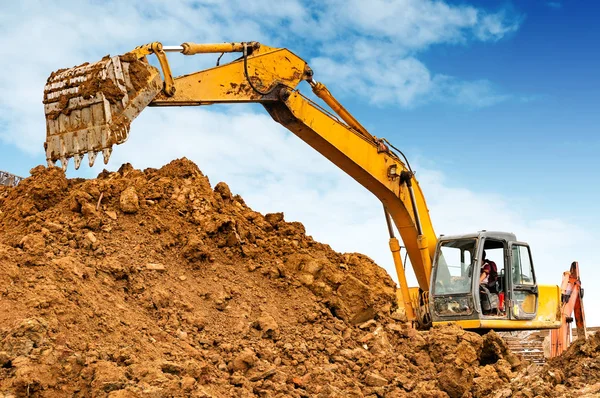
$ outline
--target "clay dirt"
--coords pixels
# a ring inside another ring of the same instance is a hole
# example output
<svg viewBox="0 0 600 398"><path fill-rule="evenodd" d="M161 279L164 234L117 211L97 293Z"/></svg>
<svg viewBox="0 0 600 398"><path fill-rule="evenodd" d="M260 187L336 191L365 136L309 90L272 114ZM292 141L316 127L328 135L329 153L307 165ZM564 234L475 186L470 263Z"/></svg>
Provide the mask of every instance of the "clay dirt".
<svg viewBox="0 0 600 398"><path fill-rule="evenodd" d="M61 169L38 166L16 188L0 187L0 397L453 397L579 397L600 395L600 337L574 344L566 354L541 366L529 363L511 352L499 335L493 332L481 335L451 325L420 332L408 327L401 311L396 310L395 283L385 271L364 255L352 253L341 254L309 237L300 222L287 222L282 213L261 214L251 209L222 182L212 186L195 164L182 158L159 169L136 170L126 163L118 172L103 172L95 179L67 179Z"/></svg>

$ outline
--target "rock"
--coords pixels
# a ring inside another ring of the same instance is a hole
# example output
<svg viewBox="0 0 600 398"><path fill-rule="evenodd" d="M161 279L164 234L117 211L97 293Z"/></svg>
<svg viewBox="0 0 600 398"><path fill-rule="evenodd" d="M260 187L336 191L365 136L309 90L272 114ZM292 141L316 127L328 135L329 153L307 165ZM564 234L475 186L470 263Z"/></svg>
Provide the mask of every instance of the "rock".
<svg viewBox="0 0 600 398"><path fill-rule="evenodd" d="M408 322L408 319L406 315L406 309L402 307L401 307L397 309L389 316L394 320L395 320L399 322Z"/></svg>
<svg viewBox="0 0 600 398"><path fill-rule="evenodd" d="M301 377L293 377L291 380L293 384L297 387L304 388L306 387L311 378L311 374L307 372L307 374Z"/></svg>
<svg viewBox="0 0 600 398"><path fill-rule="evenodd" d="M196 383L196 381L193 377L187 376L186 376L182 378L181 383L181 388L185 391L192 391Z"/></svg>
<svg viewBox="0 0 600 398"><path fill-rule="evenodd" d="M371 290L366 284L353 276L349 275L336 291L341 299L343 304L340 309L336 314L346 321L355 324L361 324L373 318L376 314L375 309L369 303L373 301L368 299L371 295Z"/></svg>
<svg viewBox="0 0 600 398"><path fill-rule="evenodd" d="M299 270L310 274L313 276L315 276L323 269L324 265L320 262L314 259L309 259L309 260L300 264Z"/></svg>
<svg viewBox="0 0 600 398"><path fill-rule="evenodd" d="M250 382L255 382L257 381L266 379L272 376L276 373L276 369L277 368L273 367L265 371L261 372L249 377Z"/></svg>
<svg viewBox="0 0 600 398"><path fill-rule="evenodd" d="M162 272L166 271L166 269L164 265L160 263L147 263L145 267L148 270L158 271Z"/></svg>
<svg viewBox="0 0 600 398"><path fill-rule="evenodd" d="M104 361L98 361L94 366L94 376L92 382L92 387L98 390L108 392L122 389L124 386L126 381L124 369L118 367L114 362Z"/></svg>
<svg viewBox="0 0 600 398"><path fill-rule="evenodd" d="M503 359L499 359L497 363L494 366L499 377L507 382L509 382L514 377L514 373L512 371L512 366L507 360ZM558 368L556 372L557 378L555 384L560 384L563 380L562 373Z"/></svg>
<svg viewBox="0 0 600 398"><path fill-rule="evenodd" d="M161 369L163 373L166 373L175 375L179 375L183 373L184 371L184 367L180 364L168 361L164 361L161 365Z"/></svg>
<svg viewBox="0 0 600 398"><path fill-rule="evenodd" d="M372 387L380 387L385 386L389 383L388 380L377 374L372 372L368 372L366 375L365 380L365 384Z"/></svg>
<svg viewBox="0 0 600 398"><path fill-rule="evenodd" d="M87 202L84 202L81 206L81 214L86 217L94 217L98 214L95 208L95 206Z"/></svg>
<svg viewBox="0 0 600 398"><path fill-rule="evenodd" d="M32 254L37 255L43 254L46 246L46 241L42 234L38 233L34 233L24 236L20 242L20 244L25 252Z"/></svg>
<svg viewBox="0 0 600 398"><path fill-rule="evenodd" d="M274 338L274 339L278 338L279 332L279 326L275 320L271 315L267 313L263 313L257 321L257 328L263 332L263 337L268 338Z"/></svg>
<svg viewBox="0 0 600 398"><path fill-rule="evenodd" d="M44 224L48 230L54 233L60 232L63 231L64 227L59 223L48 221L44 223Z"/></svg>
<svg viewBox="0 0 600 398"><path fill-rule="evenodd" d="M203 240L199 237L195 235L191 235L188 239L186 244L183 249L182 253L183 257L192 262L206 261L210 259L210 253L207 248Z"/></svg>
<svg viewBox="0 0 600 398"><path fill-rule="evenodd" d="M87 240L92 244L95 244L97 241L97 239L94 233L90 231L85 235Z"/></svg>
<svg viewBox="0 0 600 398"><path fill-rule="evenodd" d="M106 215L113 220L117 220L117 213L114 211L110 210L105 212Z"/></svg>
<svg viewBox="0 0 600 398"><path fill-rule="evenodd" d="M475 397L486 397L490 396L497 387L502 385L502 380L499 378L497 373L493 366L489 365L484 366L484 367L477 369L473 382L472 392Z"/></svg>
<svg viewBox="0 0 600 398"><path fill-rule="evenodd" d="M276 213L269 213L265 214L265 218L268 223L275 227L279 224L284 221L284 213L280 212Z"/></svg>
<svg viewBox="0 0 600 398"><path fill-rule="evenodd" d="M231 229L226 232L226 235L224 240L225 242L223 246L228 247L236 247L242 244L242 240L235 227L234 225Z"/></svg>
<svg viewBox="0 0 600 398"><path fill-rule="evenodd" d="M303 284L304 285L309 286L313 284L314 282L314 276L308 273L303 273L299 274L297 278L298 278L299 282Z"/></svg>
<svg viewBox="0 0 600 398"><path fill-rule="evenodd" d="M239 371L244 372L251 368L257 362L257 358L254 352L250 349L246 348L234 358L230 364L230 369L234 372Z"/></svg>
<svg viewBox="0 0 600 398"><path fill-rule="evenodd" d="M214 187L214 192L219 194L224 200L228 200L232 199L232 194L229 187L228 186L225 182L220 182Z"/></svg>
<svg viewBox="0 0 600 398"><path fill-rule="evenodd" d="M7 352L1 351L0 352L0 368L8 368L11 360L11 358Z"/></svg>
<svg viewBox="0 0 600 398"><path fill-rule="evenodd" d="M125 213L132 214L136 214L139 209L139 199L136 190L133 186L130 186L121 193L120 198L120 209Z"/></svg>
<svg viewBox="0 0 600 398"><path fill-rule="evenodd" d="M131 391L125 389L121 389L121 390L112 391L108 394L107 398L137 398L138 396L137 394Z"/></svg>
<svg viewBox="0 0 600 398"><path fill-rule="evenodd" d="M469 392L473 383L473 372L468 369L464 369L450 364L443 366L443 370L438 375L439 387L448 394L452 398L459 398L464 396L468 392Z"/></svg>
<svg viewBox="0 0 600 398"><path fill-rule="evenodd" d="M455 363L457 366L461 366L465 365L467 366L471 366L476 363L479 359L478 353L472 345L465 341L459 343L456 349L456 358Z"/></svg>
<svg viewBox="0 0 600 398"><path fill-rule="evenodd" d="M359 329L363 330L368 328L372 326L376 326L377 324L375 320L372 319L359 325Z"/></svg>
<svg viewBox="0 0 600 398"><path fill-rule="evenodd" d="M510 398L513 394L512 390L509 388L505 388L498 391L496 392L494 396L494 398Z"/></svg>

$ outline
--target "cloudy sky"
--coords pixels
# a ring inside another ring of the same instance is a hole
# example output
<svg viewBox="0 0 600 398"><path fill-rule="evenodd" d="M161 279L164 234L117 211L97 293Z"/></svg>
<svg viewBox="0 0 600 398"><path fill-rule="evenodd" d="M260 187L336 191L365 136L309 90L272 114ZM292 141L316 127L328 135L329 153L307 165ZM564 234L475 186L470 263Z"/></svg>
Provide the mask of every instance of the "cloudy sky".
<svg viewBox="0 0 600 398"><path fill-rule="evenodd" d="M158 40L166 44L257 40L271 46L287 47L307 60L318 80L324 82L374 135L388 138L410 158L427 199L436 234L466 233L483 229L510 231L531 245L539 282L557 284L572 260L579 260L584 281L588 324L600 325L600 292L593 286L600 278L595 250L600 234L597 198L599 193L598 161L600 114L600 57L597 50L600 28L596 22L596 2L545 1L355 0L288 1L232 0L171 1L25 0L3 4L0 16L0 45L3 53L0 77L0 169L24 176L35 165L44 164L45 125L41 101L44 83L51 71L127 51L140 44ZM214 184L223 180L253 208L263 212L284 211L287 220L302 221L311 235L338 250L363 252L394 274L383 215L377 199L272 120L259 105L240 105L202 108L148 108L133 124L129 142L116 148L107 169L116 170L122 162L131 162L136 168L157 167L183 155L197 163ZM173 54L169 56L175 75L214 65L213 56L184 57ZM70 170L69 176L94 177L103 167Z"/></svg>

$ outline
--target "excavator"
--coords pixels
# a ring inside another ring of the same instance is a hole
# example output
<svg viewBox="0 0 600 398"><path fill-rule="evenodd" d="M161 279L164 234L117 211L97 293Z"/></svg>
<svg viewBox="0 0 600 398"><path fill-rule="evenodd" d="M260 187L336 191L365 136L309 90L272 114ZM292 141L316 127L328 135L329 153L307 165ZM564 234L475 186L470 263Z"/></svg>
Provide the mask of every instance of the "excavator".
<svg viewBox="0 0 600 398"><path fill-rule="evenodd" d="M423 193L406 156L386 139L374 136L352 116L321 82L315 80L313 71L304 60L286 48L272 48L256 42L201 44L187 42L177 46L164 46L158 41L138 47L123 55L105 57L98 62L52 72L43 91L47 133L45 148L48 165L53 167L59 160L64 170L72 157L77 169L87 152L90 168L101 151L106 164L115 145L125 142L129 135L131 122L147 107L200 106L224 103L260 103L276 122L282 125L353 178L382 202L389 235L389 244L399 282L398 301L408 319L415 327L426 328L432 325L455 323L466 329L506 331L552 329L553 355L558 355L568 344L572 311L576 313L578 336L585 336L581 286L578 266L566 273L561 286L538 284L530 247L511 233L483 231L454 236L436 236ZM169 51L185 55L214 54L219 56L214 67L174 78L167 58ZM418 283L418 287L409 287L394 226L400 235ZM496 266L497 280L493 286L484 286L480 279L480 269L489 258ZM319 103L302 94L297 88L303 82L308 83ZM238 53L239 57L228 63L219 63L224 53ZM158 68L150 64L148 56L156 56Z"/></svg>

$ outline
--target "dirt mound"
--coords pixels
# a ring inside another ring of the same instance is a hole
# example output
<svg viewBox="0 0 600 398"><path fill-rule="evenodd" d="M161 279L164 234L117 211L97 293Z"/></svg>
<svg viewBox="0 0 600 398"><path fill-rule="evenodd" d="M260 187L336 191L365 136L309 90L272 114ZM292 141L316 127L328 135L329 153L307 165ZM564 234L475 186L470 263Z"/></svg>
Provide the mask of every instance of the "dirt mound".
<svg viewBox="0 0 600 398"><path fill-rule="evenodd" d="M192 162L182 158L159 169L136 170L126 164L116 173L102 172L96 180L66 179L61 169L38 167L16 188L0 188L0 396L83 397L247 396L338 397L384 396L389 397L482 397L504 394L521 363L494 332L481 336L452 326L419 333L405 326L396 310L395 285L385 271L361 254L341 254L307 236L301 223L285 221L282 212L264 215L252 210L222 182L211 188L208 180Z"/></svg>
<svg viewBox="0 0 600 398"><path fill-rule="evenodd" d="M549 361L544 366L531 366L515 378L510 386L512 394L506 396L523 397L534 397L538 396L553 397L600 397L600 334L590 335L587 340L576 340L563 355Z"/></svg>

